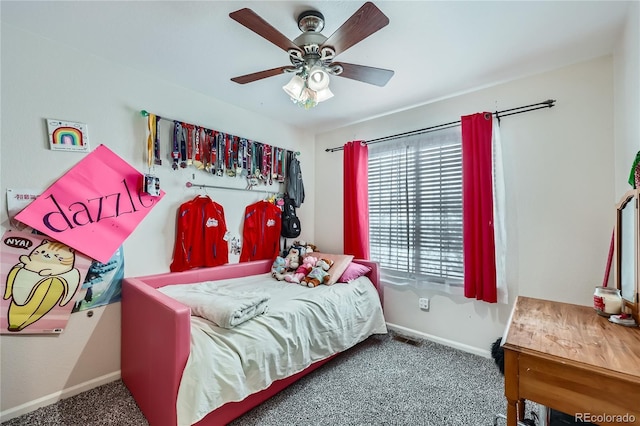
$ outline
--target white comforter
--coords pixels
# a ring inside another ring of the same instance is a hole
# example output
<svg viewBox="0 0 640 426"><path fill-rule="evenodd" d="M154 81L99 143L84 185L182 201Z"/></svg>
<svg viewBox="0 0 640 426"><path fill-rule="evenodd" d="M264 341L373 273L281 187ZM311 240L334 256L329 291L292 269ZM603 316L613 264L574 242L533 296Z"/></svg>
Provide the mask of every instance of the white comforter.
<svg viewBox="0 0 640 426"><path fill-rule="evenodd" d="M266 293L261 291L249 292L232 291L225 288L212 288L213 286L204 285L200 283L188 284L168 286L162 291L169 296L190 307L191 314L204 318L223 328L232 328L267 311L270 296Z"/></svg>
<svg viewBox="0 0 640 426"><path fill-rule="evenodd" d="M266 388L274 381L295 374L315 362L349 348L373 334L382 334L387 332L378 294L368 278L362 277L347 284L338 283L334 285L311 288L276 280L267 274L203 283L201 285L238 291L264 291L270 295L268 312L247 321L231 329L222 328L203 318L192 316L191 337L191 352L182 377L177 400L178 426L191 425L199 421L211 411L230 401L239 401L251 394ZM167 286L158 290L169 289L177 286Z"/></svg>

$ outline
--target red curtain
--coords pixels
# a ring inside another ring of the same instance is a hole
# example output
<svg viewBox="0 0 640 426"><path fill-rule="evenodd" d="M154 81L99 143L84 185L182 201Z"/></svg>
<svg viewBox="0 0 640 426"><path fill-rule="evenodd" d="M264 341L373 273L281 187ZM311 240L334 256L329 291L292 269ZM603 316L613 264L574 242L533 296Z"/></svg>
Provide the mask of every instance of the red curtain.
<svg viewBox="0 0 640 426"><path fill-rule="evenodd" d="M497 302L494 226L493 222L492 133L492 114L485 112L462 117L462 161L463 229L464 283L464 293L466 297L493 303Z"/></svg>
<svg viewBox="0 0 640 426"><path fill-rule="evenodd" d="M369 221L368 198L368 146L361 141L355 141L344 144L343 168L344 172L343 190L344 198L344 233L343 237L344 245L344 253L354 255L355 258L368 260L370 256L369 243Z"/></svg>

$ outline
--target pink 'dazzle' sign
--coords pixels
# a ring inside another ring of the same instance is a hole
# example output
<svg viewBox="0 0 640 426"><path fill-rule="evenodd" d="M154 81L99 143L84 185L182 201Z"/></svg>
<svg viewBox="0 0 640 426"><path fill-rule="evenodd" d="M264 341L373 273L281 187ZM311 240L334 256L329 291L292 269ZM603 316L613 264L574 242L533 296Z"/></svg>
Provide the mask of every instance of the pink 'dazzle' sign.
<svg viewBox="0 0 640 426"><path fill-rule="evenodd" d="M140 192L143 175L102 144L100 145L57 181L14 218L94 259L106 263L141 221L164 195L163 190L157 198Z"/></svg>

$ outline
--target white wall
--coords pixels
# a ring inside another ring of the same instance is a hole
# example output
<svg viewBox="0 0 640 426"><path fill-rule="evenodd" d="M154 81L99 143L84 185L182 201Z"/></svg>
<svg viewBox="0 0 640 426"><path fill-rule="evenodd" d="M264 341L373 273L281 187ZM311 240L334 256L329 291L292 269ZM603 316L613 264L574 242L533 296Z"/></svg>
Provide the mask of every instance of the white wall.
<svg viewBox="0 0 640 426"><path fill-rule="evenodd" d="M91 148L104 144L130 164L142 172L146 172L145 149L146 120L138 112L143 109L161 115L301 152L300 159L308 196L299 213L304 231L302 237L312 241L314 237L314 187L313 136L246 111L103 60L32 35L2 23L2 120L0 221L5 230L7 224L5 189L31 188L43 191L83 158L83 154L49 151L45 119L52 118L87 123ZM120 361L120 303L96 309L91 319L84 313L73 314L67 328L61 335L44 337L1 335L1 410L4 418L35 409L37 404L51 402L63 391L65 396L119 377ZM179 204L195 196L196 191L185 187L187 181L213 185L244 187L244 182L214 177L193 169L174 171L168 165L155 169L166 195L124 243L125 275L130 276L167 272L171 260L175 236L175 215ZM241 237L241 220L245 206L266 196L239 191L207 190L210 196L224 206L228 227L233 235ZM231 256L229 261L236 262L239 256Z"/></svg>
<svg viewBox="0 0 640 426"><path fill-rule="evenodd" d="M505 167L508 245L507 270L510 305L489 304L459 297L408 288L384 288L384 307L387 321L415 334L421 334L479 353L486 352L492 342L504 332L513 300L519 295L590 305L594 287L602 281L613 223L614 163L613 122L613 70L611 56L598 59L473 92L325 133L316 137L317 201L333 207L316 218L316 244L338 251L342 249L342 152L326 153L324 148L341 146L345 141L359 139L366 140L453 121L464 115L480 111L511 108L552 98L558 100L555 107L503 118L501 128ZM429 313L418 309L418 297L430 297L432 301Z"/></svg>
<svg viewBox="0 0 640 426"><path fill-rule="evenodd" d="M636 154L640 149L640 12L640 2L633 2L630 6L627 16L627 21L615 52L614 70L615 80L615 122L615 201L618 201L624 192L631 189L628 179L631 166Z"/></svg>

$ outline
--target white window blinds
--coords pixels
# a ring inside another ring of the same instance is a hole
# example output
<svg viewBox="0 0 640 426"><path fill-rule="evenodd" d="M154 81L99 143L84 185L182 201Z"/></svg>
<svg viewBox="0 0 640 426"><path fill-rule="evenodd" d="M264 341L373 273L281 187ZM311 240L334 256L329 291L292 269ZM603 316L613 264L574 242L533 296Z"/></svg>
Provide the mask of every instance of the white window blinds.
<svg viewBox="0 0 640 426"><path fill-rule="evenodd" d="M369 150L369 201L371 258L380 262L384 281L399 284L433 284L461 286L463 277L462 246L462 191L461 130L457 127L370 145Z"/></svg>

